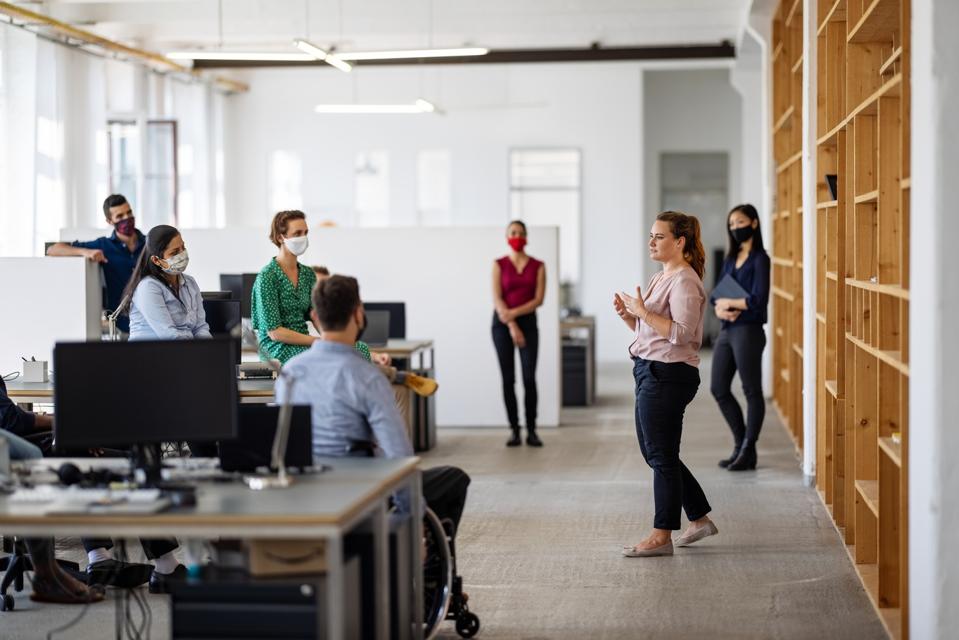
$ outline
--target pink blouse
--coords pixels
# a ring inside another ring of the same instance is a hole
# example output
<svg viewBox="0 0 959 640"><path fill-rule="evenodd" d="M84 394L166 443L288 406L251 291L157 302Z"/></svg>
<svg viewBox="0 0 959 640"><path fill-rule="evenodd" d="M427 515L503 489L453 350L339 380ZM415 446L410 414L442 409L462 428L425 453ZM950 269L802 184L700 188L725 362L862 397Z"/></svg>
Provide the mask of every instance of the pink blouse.
<svg viewBox="0 0 959 640"><path fill-rule="evenodd" d="M652 277L644 294L645 307L648 311L673 320L668 338L664 338L652 327L637 318L636 337L629 349L630 354L635 357L668 363L682 362L698 367L700 360L698 353L702 342L706 297L703 282L690 266L668 275L661 271Z"/></svg>

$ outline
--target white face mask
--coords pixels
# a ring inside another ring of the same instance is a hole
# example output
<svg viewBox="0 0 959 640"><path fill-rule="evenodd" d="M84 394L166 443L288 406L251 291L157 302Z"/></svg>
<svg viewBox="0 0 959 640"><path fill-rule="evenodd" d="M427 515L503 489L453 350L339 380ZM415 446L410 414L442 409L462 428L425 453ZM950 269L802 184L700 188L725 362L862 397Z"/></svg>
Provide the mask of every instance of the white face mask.
<svg viewBox="0 0 959 640"><path fill-rule="evenodd" d="M189 262L189 256L187 251L185 248L182 252L165 260L169 266L163 269L164 272L170 274L179 274L185 271Z"/></svg>
<svg viewBox="0 0 959 640"><path fill-rule="evenodd" d="M289 252L296 256L302 255L307 249L309 245L309 238L305 236L284 238L284 242L286 247Z"/></svg>

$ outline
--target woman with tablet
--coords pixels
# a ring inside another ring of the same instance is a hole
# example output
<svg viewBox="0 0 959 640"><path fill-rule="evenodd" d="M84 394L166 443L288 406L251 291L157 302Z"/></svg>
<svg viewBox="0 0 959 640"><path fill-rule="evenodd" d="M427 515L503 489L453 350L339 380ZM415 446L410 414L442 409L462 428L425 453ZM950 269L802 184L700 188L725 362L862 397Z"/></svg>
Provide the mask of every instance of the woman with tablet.
<svg viewBox="0 0 959 640"><path fill-rule="evenodd" d="M732 471L756 469L757 460L756 445L764 420L765 402L762 386L762 354L767 341L763 326L767 321L767 308L770 290L770 259L764 248L758 213L752 204L744 204L733 207L727 218L728 251L720 273L720 282L710 299L716 315L723 324L714 348L711 377L711 391L734 437L734 448L730 457L719 462L720 466ZM731 392L732 379L738 370L747 404L745 420L741 406Z"/></svg>

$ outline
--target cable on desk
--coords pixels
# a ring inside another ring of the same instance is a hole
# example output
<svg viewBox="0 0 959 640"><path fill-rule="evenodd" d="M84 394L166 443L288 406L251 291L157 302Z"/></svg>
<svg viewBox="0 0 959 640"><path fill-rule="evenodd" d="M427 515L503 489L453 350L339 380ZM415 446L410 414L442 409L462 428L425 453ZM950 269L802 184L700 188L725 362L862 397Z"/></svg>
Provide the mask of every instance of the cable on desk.
<svg viewBox="0 0 959 640"><path fill-rule="evenodd" d="M0 376L4 381L10 381L14 380L20 376L22 372L16 371Z"/></svg>

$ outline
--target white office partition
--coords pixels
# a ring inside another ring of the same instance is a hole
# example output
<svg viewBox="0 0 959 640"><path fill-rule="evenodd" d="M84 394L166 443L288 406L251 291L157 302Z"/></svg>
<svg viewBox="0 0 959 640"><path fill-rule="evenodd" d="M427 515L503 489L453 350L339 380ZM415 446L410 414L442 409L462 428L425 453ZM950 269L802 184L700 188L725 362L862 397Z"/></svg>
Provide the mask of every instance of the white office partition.
<svg viewBox="0 0 959 640"><path fill-rule="evenodd" d="M332 272L358 277L364 300L406 302L407 337L434 339L437 375L440 385L436 400L438 426L506 426L506 418L502 400L501 381L490 332L492 320L491 275L493 260L508 251L503 227L469 227L335 228L311 227L310 247L301 259L304 264L328 266ZM546 301L538 313L540 345L537 375L539 394L539 426L558 426L561 400L558 265L558 229L554 227L530 227L529 252L546 263L548 277ZM264 228L190 229L182 233L191 258L188 272L195 277L203 290L218 290L220 273L257 272L276 252ZM100 229L63 229L61 240L88 239L104 234ZM517 394L522 413L522 385L518 359L516 360Z"/></svg>
<svg viewBox="0 0 959 640"><path fill-rule="evenodd" d="M98 266L82 258L42 258L0 258L0 282L2 282L5 303L0 318L0 376L22 370L22 357L48 361L52 370L52 350L57 341L100 340L101 283Z"/></svg>

